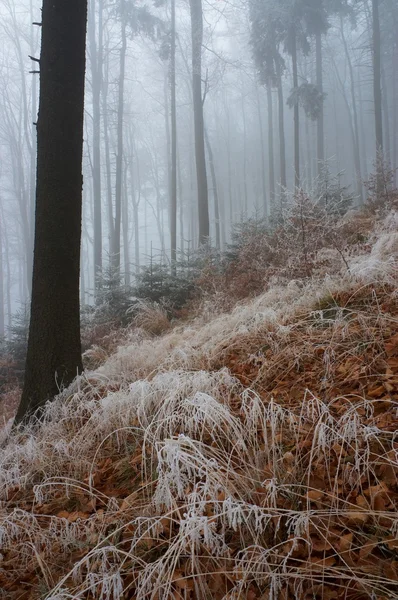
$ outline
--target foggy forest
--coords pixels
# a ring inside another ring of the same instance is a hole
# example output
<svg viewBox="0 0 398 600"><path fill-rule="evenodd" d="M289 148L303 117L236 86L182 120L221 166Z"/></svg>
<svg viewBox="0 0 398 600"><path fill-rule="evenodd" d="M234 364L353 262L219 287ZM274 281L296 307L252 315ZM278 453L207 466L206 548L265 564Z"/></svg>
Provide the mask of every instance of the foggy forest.
<svg viewBox="0 0 398 600"><path fill-rule="evenodd" d="M398 0L0 0L0 597L12 600L398 600L398 91Z"/></svg>

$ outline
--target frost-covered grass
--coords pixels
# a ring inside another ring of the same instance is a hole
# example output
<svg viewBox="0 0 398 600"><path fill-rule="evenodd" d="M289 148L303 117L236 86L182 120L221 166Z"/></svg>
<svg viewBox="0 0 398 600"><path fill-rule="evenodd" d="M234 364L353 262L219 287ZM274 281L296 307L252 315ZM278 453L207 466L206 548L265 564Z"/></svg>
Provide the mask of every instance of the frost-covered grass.
<svg viewBox="0 0 398 600"><path fill-rule="evenodd" d="M11 435L0 456L0 590L4 598L135 600L208 600L398 598L398 485L398 386L397 233L385 223L376 229L370 253L350 258L348 269L316 281L276 286L255 299L213 319L199 318L186 328L177 327L156 340L142 337L121 348L98 369L83 376L47 407L42 419Z"/></svg>

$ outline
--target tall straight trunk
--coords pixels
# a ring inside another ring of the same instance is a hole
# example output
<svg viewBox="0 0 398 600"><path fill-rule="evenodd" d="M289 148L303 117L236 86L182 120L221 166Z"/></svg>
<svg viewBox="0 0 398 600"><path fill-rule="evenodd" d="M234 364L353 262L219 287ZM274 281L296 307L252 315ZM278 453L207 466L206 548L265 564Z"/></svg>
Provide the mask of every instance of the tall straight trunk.
<svg viewBox="0 0 398 600"><path fill-rule="evenodd" d="M124 283L126 287L130 286L130 263L129 240L129 205L128 200L127 177L127 164L125 164L123 175L123 182L122 205L122 224L123 246L124 268Z"/></svg>
<svg viewBox="0 0 398 600"><path fill-rule="evenodd" d="M299 114L299 104L297 99L294 105L294 167L295 173L294 172L295 189L299 188L300 184L300 137ZM297 51L297 43L296 32L294 31L292 38L292 59L293 81L293 87L296 92L298 89L298 74Z"/></svg>
<svg viewBox="0 0 398 600"><path fill-rule="evenodd" d="M35 204L36 176L37 140L37 136L36 127L34 124L32 128L32 138L30 152L30 214L29 218L30 226L30 238L33 242L34 236ZM32 78L31 99L31 119L33 124L37 122L37 76L35 73ZM30 46L32 55L36 55L36 36L34 33L34 28L31 26ZM30 0L30 16L32 23L34 20L33 1ZM28 287L31 290L31 284L32 272L29 270L27 275L29 280ZM33 246L32 248L32 256L33 254ZM31 266L33 268L33 260Z"/></svg>
<svg viewBox="0 0 398 600"><path fill-rule="evenodd" d="M383 137L382 114L382 103L381 80L381 37L380 30L379 7L379 0L372 0L372 30L373 70L373 88L374 102L375 124L376 148L376 162L382 157L383 151Z"/></svg>
<svg viewBox="0 0 398 600"><path fill-rule="evenodd" d="M181 200L179 204L179 224L180 246L180 251L182 258L184 255L185 240L184 237L184 211L182 199L183 199L183 188L182 177L181 164L178 153L177 165L178 185L178 194Z"/></svg>
<svg viewBox="0 0 398 600"><path fill-rule="evenodd" d="M197 176L198 208L199 232L199 244L206 243L209 237L209 220L207 179L205 155L204 128L202 88L202 57L203 23L202 0L190 0L191 25L192 47L192 84L194 119L196 170Z"/></svg>
<svg viewBox="0 0 398 600"><path fill-rule="evenodd" d="M108 115L108 107L107 102L108 98L109 76L109 57L108 55L105 65L105 70L102 89L102 103L103 125L106 173L107 191L107 211L108 221L109 243L109 254L112 255L113 248L115 244L114 240L115 234L115 227L113 215L112 194L112 178L110 152L109 126Z"/></svg>
<svg viewBox="0 0 398 600"><path fill-rule="evenodd" d="M60 386L67 386L82 369L80 329L79 290L82 196L82 170L85 58L87 0L69 0L65 2L43 0L42 19L42 43L40 63L40 97L37 130L38 140L35 233L31 314L24 386L20 405L16 417L16 424L57 394Z"/></svg>
<svg viewBox="0 0 398 600"><path fill-rule="evenodd" d="M387 83L385 74L385 70L382 66L381 70L382 86L382 104L383 122L383 126L385 134L384 147L384 151L385 157L388 162L391 160L391 145L390 134L389 111L388 102Z"/></svg>
<svg viewBox="0 0 398 600"><path fill-rule="evenodd" d="M214 161L214 157L208 134L205 128L205 139L208 155L211 175L213 191L214 207L215 230L216 238L216 248L220 250L220 221L219 204L219 200L215 167Z"/></svg>
<svg viewBox="0 0 398 600"><path fill-rule="evenodd" d="M248 198L247 175L247 136L246 115L244 97L243 89L242 88L241 99L243 126L243 175L244 197L244 211L247 216L248 210Z"/></svg>
<svg viewBox="0 0 398 600"><path fill-rule="evenodd" d="M269 171L269 195L270 203L269 210L271 214L275 206L275 182L274 159L274 145L273 122L273 104L271 82L267 86L267 97L268 119L268 149Z"/></svg>
<svg viewBox="0 0 398 600"><path fill-rule="evenodd" d="M170 189L170 224L171 246L171 262L172 272L176 274L177 244L177 129L176 106L176 25L175 0L171 0L171 37L170 60L170 77L171 99L171 166Z"/></svg>
<svg viewBox="0 0 398 600"><path fill-rule="evenodd" d="M398 163L398 89L397 84L398 62L398 41L397 41L394 52L393 61L394 68L393 69L394 72L393 81L393 139L392 156L393 164L395 167ZM397 185L397 169L394 172L394 184Z"/></svg>
<svg viewBox="0 0 398 600"><path fill-rule="evenodd" d="M305 137L306 159L306 178L307 190L310 191L312 185L313 179L312 162L312 150L311 145L312 139L309 120L307 117L305 120Z"/></svg>
<svg viewBox="0 0 398 600"><path fill-rule="evenodd" d="M134 157L136 156L135 145L131 132L131 149L130 172L130 188L133 208L134 228L134 248L135 270L136 277L140 272L140 235L139 212L139 206L141 198L140 164L138 158L134 161ZM136 163L137 185L135 181L134 166ZM136 196L136 189L138 192L138 199Z"/></svg>
<svg viewBox="0 0 398 600"><path fill-rule="evenodd" d="M360 74L358 74L357 82L358 96L359 111L358 112L359 120L360 138L360 142L361 154L360 156L362 168L362 174L365 181L368 179L368 173L367 166L368 162L367 157L367 139L364 121L364 116L361 79Z"/></svg>
<svg viewBox="0 0 398 600"><path fill-rule="evenodd" d="M125 74L126 54L127 46L126 27L125 0L120 0L121 38L120 60L118 90L117 138L116 174L115 183L115 220L114 243L112 250L112 257L113 265L116 270L120 270L121 224L122 200L123 168L123 152L124 110L124 96Z"/></svg>
<svg viewBox="0 0 398 600"><path fill-rule="evenodd" d="M1 223L0 225L0 337L4 336L5 330L4 307L4 280L3 259L3 247L2 236Z"/></svg>
<svg viewBox="0 0 398 600"><path fill-rule="evenodd" d="M354 160L357 183L357 191L361 204L363 201L362 176L361 168L360 151L357 104L355 89L355 84L354 71L350 54L344 31L344 25L342 17L341 18L340 25L341 35L350 76L350 84L351 96L352 112L348 102L345 97L345 92L343 95L350 117L351 125L354 141ZM342 88L344 92L344 85L341 81ZM339 78L341 82L340 75Z"/></svg>
<svg viewBox="0 0 398 600"><path fill-rule="evenodd" d="M324 145L324 105L322 101L320 110L317 121L317 174L319 178L322 174L322 170L325 158ZM322 34L318 31L315 36L316 44L316 82L319 94L323 94L323 71L322 48Z"/></svg>
<svg viewBox="0 0 398 600"><path fill-rule="evenodd" d="M257 85L256 87L257 112L259 125L260 146L261 144L260 153L261 159L260 172L263 200L263 206L264 216L267 218L269 214L269 204L267 201L266 185L265 166L265 149L264 136L262 115L260 98L259 89Z"/></svg>
<svg viewBox="0 0 398 600"><path fill-rule="evenodd" d="M4 242L4 247L5 251L4 253L6 272L6 286L5 290L7 314L7 327L10 328L12 324L12 317L11 298L12 278L10 260L10 251L9 240L7 232L7 229L4 229L2 233ZM5 223L4 213L2 213L2 222Z"/></svg>
<svg viewBox="0 0 398 600"><path fill-rule="evenodd" d="M279 139L279 150L280 172L281 197L282 203L285 196L285 192L287 184L286 173L286 153L285 138L284 115L284 98L280 62L276 61L277 77L278 105L278 117Z"/></svg>
<svg viewBox="0 0 398 600"><path fill-rule="evenodd" d="M94 248L94 276L95 286L97 289L99 282L99 276L102 270L102 225L101 200L101 97L103 66L103 17L102 13L103 9L103 0L99 0L98 7L99 12L98 19L98 47L96 37L96 16L95 12L96 0L91 0L90 5L90 13L88 23L88 35L90 50L91 82L93 110L93 130L92 151L93 155L92 166L93 191L94 199L94 222L93 226Z"/></svg>

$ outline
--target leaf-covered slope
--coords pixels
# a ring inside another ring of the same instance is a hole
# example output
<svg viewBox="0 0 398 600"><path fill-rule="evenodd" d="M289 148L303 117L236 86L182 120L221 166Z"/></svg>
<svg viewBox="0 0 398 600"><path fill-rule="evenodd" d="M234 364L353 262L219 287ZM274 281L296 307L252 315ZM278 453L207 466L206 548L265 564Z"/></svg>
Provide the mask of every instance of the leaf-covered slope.
<svg viewBox="0 0 398 600"><path fill-rule="evenodd" d="M4 599L141 599L206 600L398 598L398 484L398 354L397 233L386 228L376 236L368 254L350 259L350 271L303 284L295 282L274 289L226 314L171 331L159 339L143 339L121 348L103 367L80 378L47 409L42 421L12 436L1 455L0 586Z"/></svg>

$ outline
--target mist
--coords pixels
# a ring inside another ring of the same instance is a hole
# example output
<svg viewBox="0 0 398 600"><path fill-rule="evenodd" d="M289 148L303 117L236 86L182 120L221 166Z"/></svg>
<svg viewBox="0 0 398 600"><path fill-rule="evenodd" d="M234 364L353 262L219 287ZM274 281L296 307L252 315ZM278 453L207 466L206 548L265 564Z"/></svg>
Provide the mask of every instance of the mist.
<svg viewBox="0 0 398 600"><path fill-rule="evenodd" d="M359 207L367 198L366 181L375 170L376 152L374 89L374 39L371 1L325 3L324 21L317 24L298 10L298 2L212 0L203 4L203 28L201 81L205 136L209 226L208 242L222 251L228 247L234 226L252 217L274 220L287 198L299 188L315 198L325 174L352 198L352 207ZM81 268L81 305L94 304L97 275L109 267L117 254L123 283L130 285L145 266L153 262L168 265L196 249L200 242L192 82L192 41L189 3L177 0L175 8L176 205L174 218L171 212L172 135L171 130L170 3L135 2L122 16L120 3L92 0L89 4L85 106L84 145L83 230ZM28 305L31 291L36 165L36 126L39 88L38 59L40 52L40 1L3 1L1 6L0 45L0 132L1 154L0 189L0 335L7 335L16 311ZM397 7L393 0L380 1L383 158L394 169L397 165ZM282 31L283 20L293 19L297 32L297 74L293 68L288 36ZM320 89L317 48L319 37L322 56ZM172 248L171 225L175 219L175 253ZM295 140L295 116L299 116L299 138Z"/></svg>

